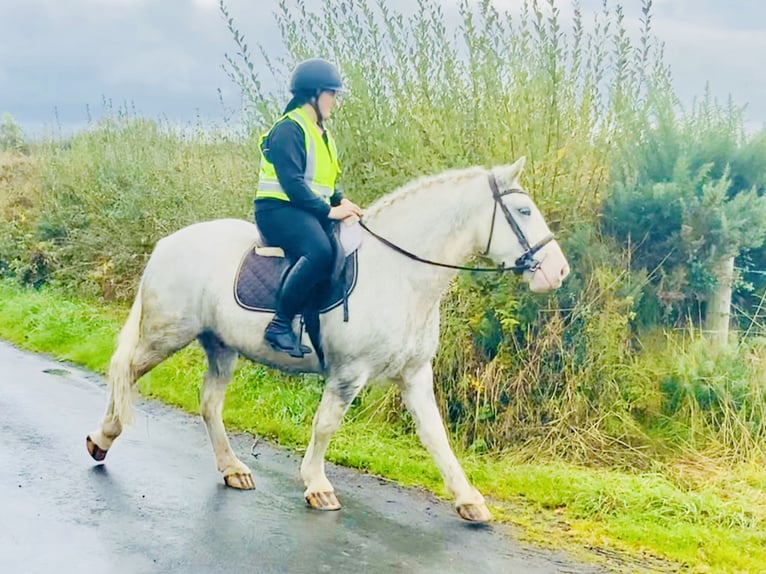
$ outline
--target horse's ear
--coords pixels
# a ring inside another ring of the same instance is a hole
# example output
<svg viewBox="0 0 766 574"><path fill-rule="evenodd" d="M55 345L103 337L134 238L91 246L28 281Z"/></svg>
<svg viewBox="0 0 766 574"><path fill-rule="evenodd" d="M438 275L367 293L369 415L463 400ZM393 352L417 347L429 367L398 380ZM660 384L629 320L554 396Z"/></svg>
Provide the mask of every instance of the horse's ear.
<svg viewBox="0 0 766 574"><path fill-rule="evenodd" d="M510 166L509 172L512 178L516 178L520 176L522 172L526 162L526 156L521 156L515 163Z"/></svg>
<svg viewBox="0 0 766 574"><path fill-rule="evenodd" d="M499 176L510 185L520 176L523 170L526 160L525 156L521 156L515 163L503 165L497 169L496 174Z"/></svg>

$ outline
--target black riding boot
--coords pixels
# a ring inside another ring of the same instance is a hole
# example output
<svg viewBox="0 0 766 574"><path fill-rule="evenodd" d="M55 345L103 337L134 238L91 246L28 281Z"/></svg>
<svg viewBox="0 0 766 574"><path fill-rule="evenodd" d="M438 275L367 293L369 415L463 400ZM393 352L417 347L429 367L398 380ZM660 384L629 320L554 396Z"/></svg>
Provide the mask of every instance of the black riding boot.
<svg viewBox="0 0 766 574"><path fill-rule="evenodd" d="M296 262L288 271L281 287L275 315L264 332L264 338L274 350L284 352L295 358L300 358L311 352L310 348L301 344L292 327L292 321L295 315L300 312L307 298L309 289L313 286L312 277L314 271L308 259L301 257Z"/></svg>
<svg viewBox="0 0 766 574"><path fill-rule="evenodd" d="M297 337L292 328L292 320L279 314L275 314L274 318L268 325L264 333L264 338L274 350L284 352L295 358L301 358L306 354L311 352L307 346L301 345Z"/></svg>

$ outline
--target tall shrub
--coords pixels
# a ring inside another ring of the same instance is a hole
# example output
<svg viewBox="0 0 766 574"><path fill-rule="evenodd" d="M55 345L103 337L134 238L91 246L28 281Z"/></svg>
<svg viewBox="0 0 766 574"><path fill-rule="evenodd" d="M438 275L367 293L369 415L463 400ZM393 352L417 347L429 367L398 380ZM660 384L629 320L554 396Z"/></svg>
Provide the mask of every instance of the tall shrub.
<svg viewBox="0 0 766 574"><path fill-rule="evenodd" d="M706 326L725 338L732 289L736 284L732 273L734 259L747 250L759 249L766 238L766 199L762 198L766 177L766 157L756 153L763 148L763 135L749 136L744 132L741 111L733 105L724 107L716 104L708 94L690 114L678 113L666 102L648 119L626 169L625 162L618 166L623 171L613 177L612 186L604 205L603 230L632 251L632 267L645 269L651 276L644 318L646 324L658 316L674 322L706 317Z"/></svg>
<svg viewBox="0 0 766 574"><path fill-rule="evenodd" d="M528 159L524 182L570 254L574 275L556 298L530 297L511 279L461 277L444 302L442 344L436 363L438 388L448 419L469 447L498 449L530 438L563 454L573 435L586 430L578 451L584 460L604 445L643 440L628 406L630 396L641 396L624 378L631 341L630 315L634 304L633 292L620 284L631 273L619 253L607 242L602 246L596 228L598 209L609 181L609 167L637 139L653 98L673 98L668 71L651 33L651 0L642 3L641 37L635 42L628 33L622 8L604 6L589 26L576 2L572 22L565 22L555 1L526 0L517 13L500 10L490 0L458 2L457 24L451 27L439 1L419 0L408 15L379 2L360 0L325 1L313 12L302 3L282 0L276 18L288 54L284 60L270 59L264 46L259 49L278 85L284 86L293 64L306 57L322 56L340 64L349 92L331 123L341 147L346 192L364 204L419 175L467 165L507 163L524 154ZM243 88L246 116L257 131L267 128L287 95L263 93L254 58L222 0L221 6L238 47L238 56L229 58L231 76Z"/></svg>

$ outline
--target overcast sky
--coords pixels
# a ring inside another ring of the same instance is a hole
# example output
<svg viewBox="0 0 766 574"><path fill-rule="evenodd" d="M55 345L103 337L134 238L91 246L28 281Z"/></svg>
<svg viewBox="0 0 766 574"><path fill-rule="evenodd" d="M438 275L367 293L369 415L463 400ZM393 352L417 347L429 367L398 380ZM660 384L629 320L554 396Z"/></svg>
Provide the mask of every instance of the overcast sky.
<svg viewBox="0 0 766 574"><path fill-rule="evenodd" d="M221 69L224 53L235 53L235 46L218 10L218 0L0 0L0 113L9 112L28 134L52 128L59 122L65 128L86 124L89 110L94 118L103 114L105 99L115 107L128 104L141 116L161 118L183 123L193 123L198 115L206 122L219 122L223 115L218 89L228 107L238 107L238 91ZM766 2L756 0L654 0L654 32L666 45L666 60L672 69L677 91L687 103L709 83L715 96L725 101L730 93L737 104L747 104L747 122L752 129L766 124ZM252 46L259 41L276 52L282 48L272 15L278 0L226 0L232 15ZM640 14L640 0L623 0L627 20L635 24ZM516 11L523 0L494 0L497 7ZM390 7L411 10L415 0L388 0ZM441 0L447 15L455 12L458 0ZM581 0L585 12L600 6L601 0ZM558 0L563 14L571 14L571 0ZM307 7L317 6L321 0L306 0Z"/></svg>

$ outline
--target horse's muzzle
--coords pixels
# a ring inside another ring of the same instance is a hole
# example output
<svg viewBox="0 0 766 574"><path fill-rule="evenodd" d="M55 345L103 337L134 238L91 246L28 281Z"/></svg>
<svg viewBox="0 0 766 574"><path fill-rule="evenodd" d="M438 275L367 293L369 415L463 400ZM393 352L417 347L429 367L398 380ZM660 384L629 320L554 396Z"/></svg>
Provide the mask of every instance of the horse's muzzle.
<svg viewBox="0 0 766 574"><path fill-rule="evenodd" d="M539 263L537 269L532 272L529 281L529 290L536 293L545 293L559 288L570 272L570 268L567 260L560 248L557 242L553 241L547 245L538 253Z"/></svg>

